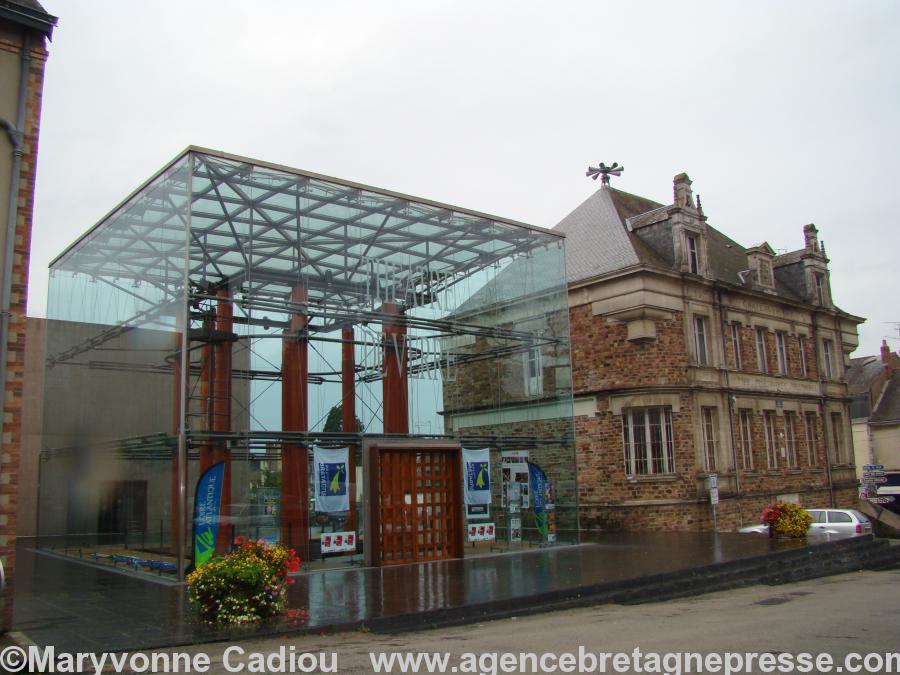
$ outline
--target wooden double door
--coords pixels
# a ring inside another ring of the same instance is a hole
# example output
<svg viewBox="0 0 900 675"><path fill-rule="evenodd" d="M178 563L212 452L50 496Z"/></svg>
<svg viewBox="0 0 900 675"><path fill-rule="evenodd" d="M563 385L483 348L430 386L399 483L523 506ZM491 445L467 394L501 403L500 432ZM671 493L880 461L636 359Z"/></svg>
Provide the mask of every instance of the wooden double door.
<svg viewBox="0 0 900 675"><path fill-rule="evenodd" d="M461 449L456 445L419 443L413 444L373 444L368 450L369 502L369 521L372 544L368 558L369 565L389 565L461 557L463 550L463 530L461 464Z"/></svg>

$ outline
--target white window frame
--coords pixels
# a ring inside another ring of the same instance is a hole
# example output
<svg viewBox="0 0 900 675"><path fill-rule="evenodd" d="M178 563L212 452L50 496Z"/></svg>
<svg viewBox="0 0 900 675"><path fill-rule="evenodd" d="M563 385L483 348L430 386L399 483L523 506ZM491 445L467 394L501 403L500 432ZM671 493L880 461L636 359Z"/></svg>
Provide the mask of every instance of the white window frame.
<svg viewBox="0 0 900 675"><path fill-rule="evenodd" d="M813 467L817 466L816 437L816 415L812 412L807 412L804 416L804 430L807 447L807 457L809 466Z"/></svg>
<svg viewBox="0 0 900 675"><path fill-rule="evenodd" d="M715 472L717 467L716 454L716 440L717 436L716 429L717 416L715 407L701 407L701 424L704 468L707 473Z"/></svg>
<svg viewBox="0 0 900 675"><path fill-rule="evenodd" d="M694 316L694 342L697 364L703 366L708 366L710 363L708 332L708 322L705 316Z"/></svg>
<svg viewBox="0 0 900 675"><path fill-rule="evenodd" d="M539 396L543 394L543 378L542 355L540 347L532 346L524 354L524 387L526 395L531 396Z"/></svg>
<svg viewBox="0 0 900 675"><path fill-rule="evenodd" d="M742 457L742 465L744 470L753 471L754 467L752 448L752 410L748 409L739 409L739 433Z"/></svg>
<svg viewBox="0 0 900 675"><path fill-rule="evenodd" d="M765 337L766 329L758 326L755 330L755 337L757 360L757 367L760 373L767 373L768 369Z"/></svg>
<svg viewBox="0 0 900 675"><path fill-rule="evenodd" d="M623 409L622 420L624 457L626 476L649 475L670 475L675 473L675 453L671 406ZM659 421L658 425L652 424L652 418L655 414ZM658 426L658 437L654 432L654 426Z"/></svg>
<svg viewBox="0 0 900 675"><path fill-rule="evenodd" d="M700 275L700 265L699 242L697 236L688 233L686 236L687 243L688 263L689 271L694 274Z"/></svg>
<svg viewBox="0 0 900 675"><path fill-rule="evenodd" d="M784 414L785 441L785 445L787 453L787 466L790 468L799 468L799 462L797 450L796 423L796 414L787 410Z"/></svg>
<svg viewBox="0 0 900 675"><path fill-rule="evenodd" d="M775 428L775 411L767 410L763 412L763 425L767 451L767 467L771 470L778 470L778 451L776 443Z"/></svg>
<svg viewBox="0 0 900 675"><path fill-rule="evenodd" d="M834 380L833 349L833 344L832 340L825 338L823 341L823 362L825 379L830 380Z"/></svg>
<svg viewBox="0 0 900 675"><path fill-rule="evenodd" d="M808 371L806 359L806 341L805 337L801 335L802 336L798 336L800 355L800 364L801 374L803 378L808 378Z"/></svg>
<svg viewBox="0 0 900 675"><path fill-rule="evenodd" d="M731 333L732 341L735 357L735 366L736 370L742 370L742 362L740 350L740 324L736 323L731 323Z"/></svg>
<svg viewBox="0 0 900 675"><path fill-rule="evenodd" d="M776 331L775 333L776 351L776 355L778 368L780 375L788 375L788 369L787 338L786 332L780 331Z"/></svg>

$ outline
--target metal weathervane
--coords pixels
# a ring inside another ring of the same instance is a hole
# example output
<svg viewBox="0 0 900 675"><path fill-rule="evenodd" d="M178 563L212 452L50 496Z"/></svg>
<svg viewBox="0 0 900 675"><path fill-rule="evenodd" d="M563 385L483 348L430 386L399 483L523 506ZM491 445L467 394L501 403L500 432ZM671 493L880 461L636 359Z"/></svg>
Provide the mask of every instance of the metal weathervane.
<svg viewBox="0 0 900 675"><path fill-rule="evenodd" d="M585 175L595 180L601 175L601 181L603 185L609 185L610 181L610 175L619 177L624 169L624 166L620 166L616 161L610 167L601 162L598 167L589 167Z"/></svg>

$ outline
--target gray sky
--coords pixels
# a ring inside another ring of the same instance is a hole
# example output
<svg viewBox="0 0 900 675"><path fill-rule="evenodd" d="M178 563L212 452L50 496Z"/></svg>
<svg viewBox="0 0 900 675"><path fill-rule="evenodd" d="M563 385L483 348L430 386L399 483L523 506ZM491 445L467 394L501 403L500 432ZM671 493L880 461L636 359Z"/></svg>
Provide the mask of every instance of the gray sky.
<svg viewBox="0 0 900 675"><path fill-rule="evenodd" d="M867 318L856 355L876 353L884 336L897 351L900 316L896 201L900 150L900 3L892 2L466 2L296 2L42 0L47 11L59 16L45 79L28 314L44 315L48 261L187 145L196 144L318 172L551 227L599 186L583 175L588 164L617 161L627 166L615 187L670 204L672 176L684 170L692 177L710 223L746 246L766 240L777 250L801 248L803 224L815 222L831 258L833 297L844 310Z"/></svg>

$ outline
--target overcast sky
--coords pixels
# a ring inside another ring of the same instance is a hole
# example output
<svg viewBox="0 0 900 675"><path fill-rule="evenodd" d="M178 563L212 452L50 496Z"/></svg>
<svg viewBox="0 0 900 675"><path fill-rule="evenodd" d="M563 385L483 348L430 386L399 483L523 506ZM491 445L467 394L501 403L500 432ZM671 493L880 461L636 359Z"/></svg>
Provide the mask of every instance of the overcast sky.
<svg viewBox="0 0 900 675"><path fill-rule="evenodd" d="M672 202L672 176L683 171L690 174L711 224L746 246L766 240L777 250L794 250L803 246L802 225L815 222L831 259L833 297L842 309L865 318L858 355L876 353L884 336L896 351L900 315L897 229L898 163L900 156L900 2L464 2L294 2L41 0L48 11L60 17L46 68L28 314L44 316L48 262L149 176L191 143L383 187L551 228L599 186L583 175L588 164L619 162L627 168L614 186L665 203Z"/></svg>

